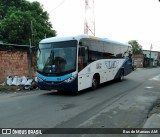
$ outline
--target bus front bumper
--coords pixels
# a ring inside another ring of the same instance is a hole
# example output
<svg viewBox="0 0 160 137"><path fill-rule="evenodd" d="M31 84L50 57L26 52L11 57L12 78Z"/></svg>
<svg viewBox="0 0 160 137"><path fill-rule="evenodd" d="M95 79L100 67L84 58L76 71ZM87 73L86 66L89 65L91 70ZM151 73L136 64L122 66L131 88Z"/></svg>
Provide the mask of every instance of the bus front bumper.
<svg viewBox="0 0 160 137"><path fill-rule="evenodd" d="M38 87L42 90L56 90L60 91L73 92L78 91L78 78L76 77L75 79L69 82L62 81L58 82L47 81L39 80L38 81Z"/></svg>

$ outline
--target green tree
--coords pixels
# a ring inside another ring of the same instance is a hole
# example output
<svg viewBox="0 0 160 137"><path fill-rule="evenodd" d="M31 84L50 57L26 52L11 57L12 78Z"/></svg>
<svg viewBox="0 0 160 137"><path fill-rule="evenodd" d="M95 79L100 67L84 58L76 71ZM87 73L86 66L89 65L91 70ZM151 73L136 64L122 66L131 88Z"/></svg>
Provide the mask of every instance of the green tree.
<svg viewBox="0 0 160 137"><path fill-rule="evenodd" d="M131 40L127 43L130 44L132 47L132 53L135 54L143 54L142 47L138 42L137 40Z"/></svg>
<svg viewBox="0 0 160 137"><path fill-rule="evenodd" d="M50 22L49 21L49 16L47 12L45 11L43 11L43 6L38 2L30 2L26 0L0 0L0 38L3 42L7 43L18 44L22 44L29 45L29 39L33 40L32 41L32 45L37 45L41 39L43 39L45 36L50 37L56 36L56 31L52 29L52 26Z"/></svg>

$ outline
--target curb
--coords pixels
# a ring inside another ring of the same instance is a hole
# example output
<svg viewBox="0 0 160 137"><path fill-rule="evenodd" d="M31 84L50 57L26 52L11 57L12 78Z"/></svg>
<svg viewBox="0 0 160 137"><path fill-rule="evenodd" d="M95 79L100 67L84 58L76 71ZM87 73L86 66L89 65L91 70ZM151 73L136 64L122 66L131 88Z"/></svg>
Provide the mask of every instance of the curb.
<svg viewBox="0 0 160 137"><path fill-rule="evenodd" d="M160 114L152 114L147 120L144 125L143 128L153 128L154 131L154 128L159 128L160 126ZM150 136L159 137L160 135L159 134L139 134L138 137L152 137Z"/></svg>

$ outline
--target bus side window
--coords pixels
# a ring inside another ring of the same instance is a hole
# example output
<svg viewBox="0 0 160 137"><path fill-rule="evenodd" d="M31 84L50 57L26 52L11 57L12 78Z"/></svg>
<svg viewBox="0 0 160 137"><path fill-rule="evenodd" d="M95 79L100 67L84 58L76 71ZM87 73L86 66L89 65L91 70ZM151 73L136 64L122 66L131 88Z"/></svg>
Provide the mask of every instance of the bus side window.
<svg viewBox="0 0 160 137"><path fill-rule="evenodd" d="M87 66L88 62L88 48L84 46L83 46L79 48L78 62L79 71L83 69L83 68Z"/></svg>

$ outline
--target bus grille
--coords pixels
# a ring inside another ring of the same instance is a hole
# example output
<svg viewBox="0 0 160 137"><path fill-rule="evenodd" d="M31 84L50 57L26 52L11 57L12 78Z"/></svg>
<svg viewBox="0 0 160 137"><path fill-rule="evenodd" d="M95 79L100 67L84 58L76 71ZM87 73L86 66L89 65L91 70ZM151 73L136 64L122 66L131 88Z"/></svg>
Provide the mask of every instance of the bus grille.
<svg viewBox="0 0 160 137"><path fill-rule="evenodd" d="M44 81L45 83L52 84L59 84L63 82L64 81Z"/></svg>

